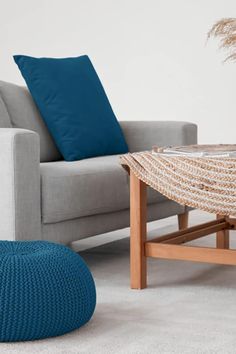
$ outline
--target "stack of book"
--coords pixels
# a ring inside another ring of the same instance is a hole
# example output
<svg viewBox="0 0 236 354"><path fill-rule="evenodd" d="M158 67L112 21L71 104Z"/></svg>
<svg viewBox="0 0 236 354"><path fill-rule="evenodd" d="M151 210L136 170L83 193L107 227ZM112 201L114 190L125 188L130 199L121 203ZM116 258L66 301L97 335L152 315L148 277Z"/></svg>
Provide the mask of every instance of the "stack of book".
<svg viewBox="0 0 236 354"><path fill-rule="evenodd" d="M215 145L211 144L213 145L197 145L179 146L175 147L169 146L160 147L156 146L153 147L152 152L154 154L162 154L170 156L179 156L202 157L236 157L236 145L234 144L221 144Z"/></svg>

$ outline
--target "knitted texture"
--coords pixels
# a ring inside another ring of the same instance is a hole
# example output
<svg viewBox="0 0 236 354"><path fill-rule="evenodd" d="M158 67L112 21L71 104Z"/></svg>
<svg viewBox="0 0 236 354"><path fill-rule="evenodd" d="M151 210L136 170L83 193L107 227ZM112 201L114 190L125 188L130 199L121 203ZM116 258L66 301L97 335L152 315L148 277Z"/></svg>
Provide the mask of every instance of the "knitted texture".
<svg viewBox="0 0 236 354"><path fill-rule="evenodd" d="M85 324L91 317L94 311L96 303L96 293L94 281L88 268L80 256L65 246L44 241L0 241L0 341L17 341L37 339L61 335L65 333L78 328Z"/></svg>

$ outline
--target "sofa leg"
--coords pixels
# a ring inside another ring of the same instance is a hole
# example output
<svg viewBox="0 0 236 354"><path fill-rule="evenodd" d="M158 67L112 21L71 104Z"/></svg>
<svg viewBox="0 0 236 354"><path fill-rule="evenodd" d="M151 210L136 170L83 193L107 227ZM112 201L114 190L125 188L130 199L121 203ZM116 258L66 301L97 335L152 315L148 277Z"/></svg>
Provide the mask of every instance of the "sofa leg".
<svg viewBox="0 0 236 354"><path fill-rule="evenodd" d="M181 214L178 215L178 222L179 230L180 230L184 229L188 227L188 221L189 213L187 210L185 213Z"/></svg>

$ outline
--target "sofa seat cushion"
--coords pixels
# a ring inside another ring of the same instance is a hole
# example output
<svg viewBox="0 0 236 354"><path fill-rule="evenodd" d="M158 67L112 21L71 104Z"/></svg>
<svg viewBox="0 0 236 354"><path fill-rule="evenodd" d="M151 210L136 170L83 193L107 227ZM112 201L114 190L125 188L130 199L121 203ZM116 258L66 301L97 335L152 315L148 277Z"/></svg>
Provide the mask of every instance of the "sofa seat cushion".
<svg viewBox="0 0 236 354"><path fill-rule="evenodd" d="M42 219L43 223L53 223L85 216L122 210L129 208L129 176L119 163L119 155L100 157L71 162L62 161L42 163L40 167L41 172L42 194ZM165 197L150 188L148 191L148 203L154 203L164 201Z"/></svg>

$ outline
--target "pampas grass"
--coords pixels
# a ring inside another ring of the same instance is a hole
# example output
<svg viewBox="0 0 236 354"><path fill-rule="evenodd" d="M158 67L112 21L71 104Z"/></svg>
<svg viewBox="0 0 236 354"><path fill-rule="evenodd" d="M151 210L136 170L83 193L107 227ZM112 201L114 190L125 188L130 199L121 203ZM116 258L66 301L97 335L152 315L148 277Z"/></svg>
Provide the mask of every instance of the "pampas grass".
<svg viewBox="0 0 236 354"><path fill-rule="evenodd" d="M219 47L225 49L229 51L229 55L226 57L225 61L236 61L236 18L225 18L218 21L213 25L213 26L208 33L208 39L212 37L214 37L219 38L220 42L220 43Z"/></svg>

